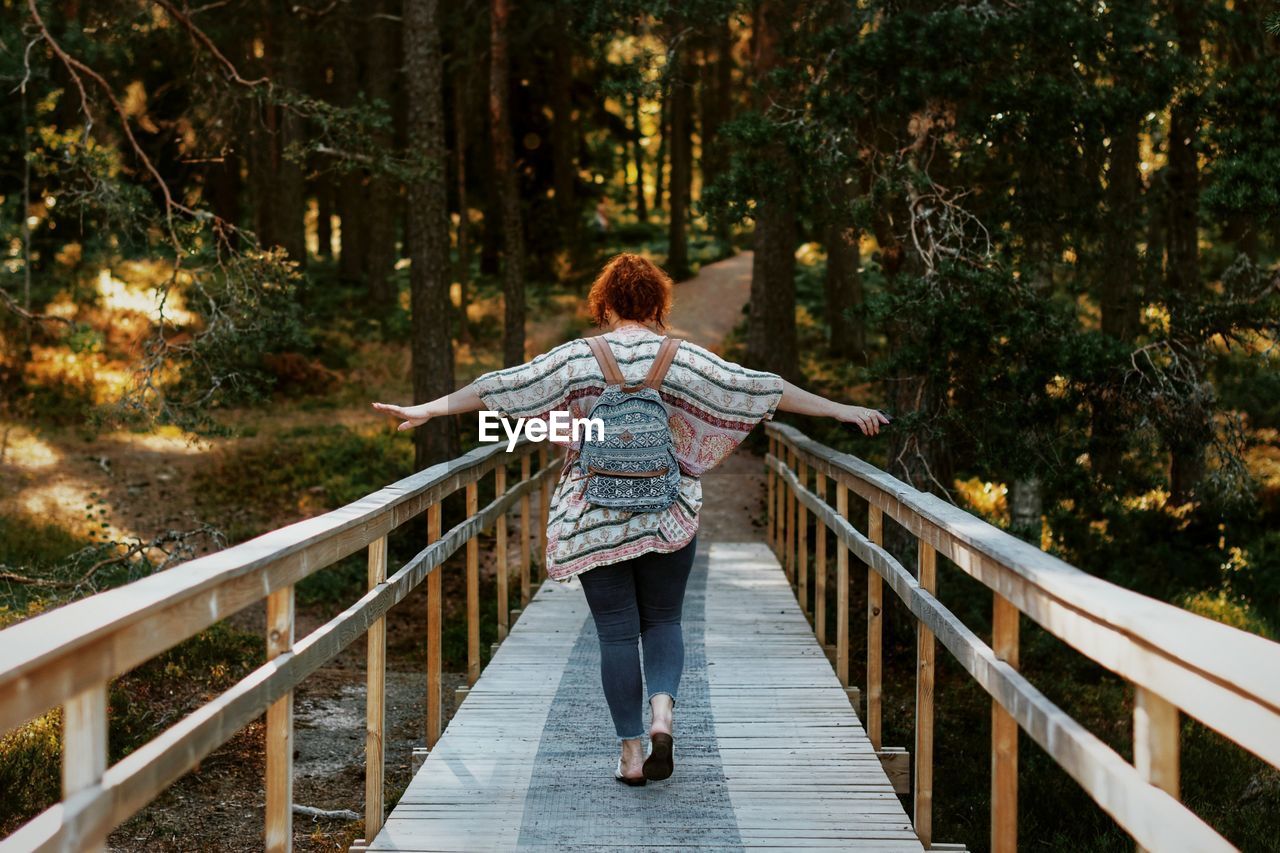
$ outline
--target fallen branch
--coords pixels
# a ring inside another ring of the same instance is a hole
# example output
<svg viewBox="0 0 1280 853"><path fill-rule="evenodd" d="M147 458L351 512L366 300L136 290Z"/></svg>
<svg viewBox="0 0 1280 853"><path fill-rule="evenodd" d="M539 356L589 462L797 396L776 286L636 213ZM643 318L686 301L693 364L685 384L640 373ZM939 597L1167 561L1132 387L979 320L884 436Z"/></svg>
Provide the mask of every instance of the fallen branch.
<svg viewBox="0 0 1280 853"><path fill-rule="evenodd" d="M361 820L362 816L351 810L346 809L332 810L324 810L295 803L291 805L293 813L317 819L324 819L350 821Z"/></svg>

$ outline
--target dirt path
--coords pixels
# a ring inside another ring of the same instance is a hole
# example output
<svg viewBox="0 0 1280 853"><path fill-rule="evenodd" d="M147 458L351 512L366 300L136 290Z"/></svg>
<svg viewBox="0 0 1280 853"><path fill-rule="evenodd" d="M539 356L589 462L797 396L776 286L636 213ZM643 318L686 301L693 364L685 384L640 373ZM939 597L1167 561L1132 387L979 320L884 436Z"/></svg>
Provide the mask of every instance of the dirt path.
<svg viewBox="0 0 1280 853"><path fill-rule="evenodd" d="M734 257L703 267L695 277L676 285L675 299L669 325L671 334L694 342L719 353L724 340L744 316L743 311L749 300L753 253L743 252Z"/></svg>

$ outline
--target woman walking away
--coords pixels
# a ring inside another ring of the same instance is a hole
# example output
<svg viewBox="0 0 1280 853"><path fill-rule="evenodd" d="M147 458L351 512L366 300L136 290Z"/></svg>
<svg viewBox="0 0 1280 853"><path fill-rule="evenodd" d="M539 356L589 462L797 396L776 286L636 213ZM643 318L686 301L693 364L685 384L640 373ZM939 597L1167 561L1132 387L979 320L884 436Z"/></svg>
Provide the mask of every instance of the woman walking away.
<svg viewBox="0 0 1280 853"><path fill-rule="evenodd" d="M638 254L620 254L609 262L590 288L589 306L596 324L609 330L599 337L565 342L527 363L485 374L458 392L422 405L403 407L375 402L376 409L403 419L400 430L418 427L433 417L489 409L509 418L549 418L553 411L566 411L574 418L597 417L605 430L571 446L550 506L545 557L548 577L560 581L579 576L599 635L602 686L622 749L614 778L631 786L670 777L674 763L673 713L685 657L681 621L684 595L694 557L702 492L701 475L725 459L758 422L779 410L855 423L870 436L890 421L877 410L837 403L798 388L777 375L733 364L697 345L664 337L652 328L663 328L672 300L672 281L662 270ZM644 697L648 696L650 752L642 751Z"/></svg>

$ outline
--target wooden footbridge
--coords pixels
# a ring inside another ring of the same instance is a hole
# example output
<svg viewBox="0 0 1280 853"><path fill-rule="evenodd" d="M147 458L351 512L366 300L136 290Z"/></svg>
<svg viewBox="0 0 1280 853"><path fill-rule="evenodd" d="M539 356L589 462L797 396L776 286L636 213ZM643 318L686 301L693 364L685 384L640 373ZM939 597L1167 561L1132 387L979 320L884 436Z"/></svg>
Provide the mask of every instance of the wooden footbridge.
<svg viewBox="0 0 1280 853"><path fill-rule="evenodd" d="M921 493L854 457L834 452L786 426L769 423L767 542L702 542L686 605L687 665L677 709L677 775L635 790L611 782L615 742L599 686L593 625L577 584L532 583L533 556L543 545L533 507L544 517L559 462L534 445L485 447L402 480L343 508L25 621L0 633L0 733L58 706L63 707L63 799L0 842L0 851L103 849L109 833L244 727L266 714L265 849L282 852L292 847L293 691L308 675L363 637L368 649L365 833L357 848L382 851L565 849L827 848L867 850L963 849L933 840L934 670L939 644L991 697L991 838L947 840L1016 850L1019 727L1143 847L1150 850L1230 850L1231 845L1179 800L1179 717L1193 717L1275 766L1280 764L1280 646L1093 578L931 495ZM267 661L238 683L115 764L107 763L107 682L263 598L267 608ZM1017 669L1021 616L1134 685L1133 761L1117 753L1041 694ZM421 768L390 814L383 799L386 612L424 581L427 589L426 727ZM914 743L895 749L882 744L882 624L887 587L917 621ZM445 729L441 694L442 562L465 550L470 690ZM301 638L294 635L294 587L299 581L362 549L368 553L369 591L329 622ZM478 534L494 530L498 565L519 567L497 575L498 601L521 589L522 609L496 608L500 645L481 673ZM991 589L993 617L989 640L963 624L935 595L939 558ZM866 681L855 688L849 680L850 587L866 583ZM403 566L388 567L387 535L425 514L426 546ZM917 561L911 572L883 547L886 519L915 537ZM461 490L466 518L442 532L442 500ZM828 598L835 601L835 637L826 637Z"/></svg>

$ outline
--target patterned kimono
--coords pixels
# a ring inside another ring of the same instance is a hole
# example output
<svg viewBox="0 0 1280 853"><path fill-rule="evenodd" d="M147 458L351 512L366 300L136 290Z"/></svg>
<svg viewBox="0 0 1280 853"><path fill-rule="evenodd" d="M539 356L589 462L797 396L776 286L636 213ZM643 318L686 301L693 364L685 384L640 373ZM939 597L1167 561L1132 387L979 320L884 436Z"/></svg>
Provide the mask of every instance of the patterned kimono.
<svg viewBox="0 0 1280 853"><path fill-rule="evenodd" d="M688 544L696 533L702 501L701 475L725 459L760 420L772 418L782 395L783 381L779 375L738 366L693 343L683 342L660 389L681 470L678 500L662 512L635 513L594 506L584 500L586 477L577 465L566 465L552 498L548 523L546 565L550 578L564 581L581 572L653 551L672 552ZM490 372L474 381L484 406L509 418L548 419L553 411L567 411L572 418L586 418L604 389L604 377L586 341L576 340L561 345L523 365ZM605 335L628 384L641 381L651 366L662 337L641 328L627 327ZM566 442L571 460L576 457L580 442Z"/></svg>

